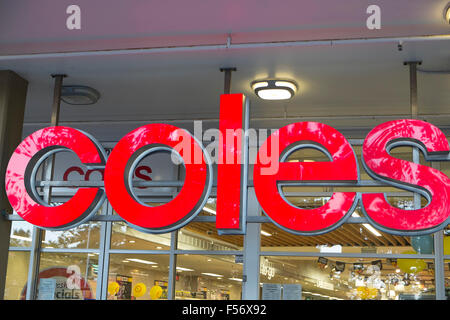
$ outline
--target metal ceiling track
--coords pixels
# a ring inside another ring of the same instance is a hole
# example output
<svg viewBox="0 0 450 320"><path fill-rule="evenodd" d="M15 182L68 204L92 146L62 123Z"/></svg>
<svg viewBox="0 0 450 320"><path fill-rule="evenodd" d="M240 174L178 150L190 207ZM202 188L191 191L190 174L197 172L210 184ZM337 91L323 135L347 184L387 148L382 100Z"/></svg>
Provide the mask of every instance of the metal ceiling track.
<svg viewBox="0 0 450 320"><path fill-rule="evenodd" d="M259 48L293 47L304 46L328 46L343 45L360 44L383 43L401 43L427 41L435 41L450 40L450 34L443 35L425 35L415 36L393 37L361 38L334 39L318 40L277 41L265 42L231 43L231 35L228 35L226 43L200 45L161 47L120 49L81 51L67 52L36 53L32 54L0 55L0 61L9 60L44 58L78 57L95 56L109 56L129 54L145 54L171 52L177 52L215 50L248 49Z"/></svg>

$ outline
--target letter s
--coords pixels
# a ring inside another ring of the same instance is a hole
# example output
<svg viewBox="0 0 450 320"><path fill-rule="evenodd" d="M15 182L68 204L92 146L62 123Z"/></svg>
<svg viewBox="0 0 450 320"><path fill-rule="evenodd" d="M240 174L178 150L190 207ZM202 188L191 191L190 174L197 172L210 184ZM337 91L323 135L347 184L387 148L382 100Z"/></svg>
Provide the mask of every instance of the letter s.
<svg viewBox="0 0 450 320"><path fill-rule="evenodd" d="M449 145L445 136L438 128L424 121L408 119L387 122L377 126L369 133L364 142L362 155L363 165L370 176L377 180L383 181L393 186L419 193L428 199L429 204L423 208L412 210L405 210L394 207L389 204L382 193L362 194L363 210L368 219L378 228L386 232L394 234L402 234L419 235L432 233L446 225L450 212L450 180L445 174L433 168L392 157L389 152L392 148L403 145L415 146L422 150L427 160L448 160Z"/></svg>
<svg viewBox="0 0 450 320"><path fill-rule="evenodd" d="M152 173L152 169L148 166L140 166L136 168L135 172L135 176L145 181L150 181L153 179L148 175L144 174L144 172L147 172L148 174ZM139 187L137 188L143 189L147 188L145 187Z"/></svg>

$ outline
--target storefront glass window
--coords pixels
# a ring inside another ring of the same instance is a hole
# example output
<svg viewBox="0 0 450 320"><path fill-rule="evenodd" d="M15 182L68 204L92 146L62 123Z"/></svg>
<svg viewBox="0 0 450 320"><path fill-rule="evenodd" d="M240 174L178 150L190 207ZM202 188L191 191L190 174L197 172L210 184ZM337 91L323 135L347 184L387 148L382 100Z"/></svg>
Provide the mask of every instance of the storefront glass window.
<svg viewBox="0 0 450 320"><path fill-rule="evenodd" d="M243 236L237 235L219 235L216 227L215 222L191 222L183 228L181 228L178 234L178 249L183 250L211 250L215 251L230 250L241 250L243 246ZM201 217L215 217L216 213L216 198L209 198L203 209L198 216Z"/></svg>
<svg viewBox="0 0 450 320"><path fill-rule="evenodd" d="M10 237L10 241L9 246L12 247L30 247L32 242L32 238L33 226L30 224L24 221L13 221L11 227Z"/></svg>
<svg viewBox="0 0 450 320"><path fill-rule="evenodd" d="M98 253L66 253L46 252L41 254L37 288L36 300L91 300L96 298L96 294L98 273ZM26 286L24 291L26 294Z"/></svg>
<svg viewBox="0 0 450 320"><path fill-rule="evenodd" d="M26 285L27 281L28 270L30 253L22 251L10 251L8 255L8 265L7 269L5 289L4 298L6 300L17 300L24 299L25 295L23 290Z"/></svg>
<svg viewBox="0 0 450 320"><path fill-rule="evenodd" d="M234 255L227 256L219 255L189 255L186 254L177 256L177 270L175 292L176 299L185 300L237 300L241 299L242 289L242 264L238 261Z"/></svg>
<svg viewBox="0 0 450 320"><path fill-rule="evenodd" d="M260 269L261 299L330 300L435 300L434 265L432 260L422 259L387 259L365 258L340 258L276 256L262 256Z"/></svg>
<svg viewBox="0 0 450 320"><path fill-rule="evenodd" d="M123 249L146 250L170 250L171 233L161 234L150 234L138 231L130 226L123 222L115 222L112 226L111 249Z"/></svg>
<svg viewBox="0 0 450 320"><path fill-rule="evenodd" d="M108 279L108 287L107 300L167 300L169 265L169 255L123 254L110 254L110 263Z"/></svg>
<svg viewBox="0 0 450 320"><path fill-rule="evenodd" d="M337 253L400 254L408 252L422 254L434 254L433 235L417 236L401 236L388 234L378 230L367 224L345 224L338 228L325 234L317 236L300 236L292 234L279 228L271 223L263 223L261 227L261 251L289 251Z"/></svg>
<svg viewBox="0 0 450 320"><path fill-rule="evenodd" d="M79 249L83 248L88 249L95 249L99 248L100 240L100 232L101 226L100 222L91 222L63 231L54 231L44 230L43 235L42 248L61 248L72 249L76 248Z"/></svg>

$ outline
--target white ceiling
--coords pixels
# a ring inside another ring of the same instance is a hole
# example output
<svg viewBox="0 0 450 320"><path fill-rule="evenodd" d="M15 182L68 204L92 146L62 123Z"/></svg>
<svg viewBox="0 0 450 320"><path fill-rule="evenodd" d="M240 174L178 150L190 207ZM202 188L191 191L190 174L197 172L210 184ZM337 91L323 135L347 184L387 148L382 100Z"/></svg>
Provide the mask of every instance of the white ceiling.
<svg viewBox="0 0 450 320"><path fill-rule="evenodd" d="M11 54L37 52L98 50L102 49L174 46L225 42L227 34L231 34L235 43L292 40L382 37L391 36L443 34L448 33L448 25L444 24L443 12L448 0L347 0L343 1L329 0L245 0L210 1L198 0L168 0L164 1L152 0L143 1L139 0L78 0L74 3L81 9L81 30L67 30L66 25L66 8L75 2L70 0L21 0L21 1L0 1L0 54ZM371 5L378 5L381 10L381 30L372 30L366 29L367 9Z"/></svg>
<svg viewBox="0 0 450 320"><path fill-rule="evenodd" d="M29 81L24 134L28 134L40 127L48 125L51 111L53 83L50 73L63 73L68 75L63 84L91 85L102 94L96 105L76 107L61 103L61 123L88 131L102 141L116 141L132 129L151 121L169 121L192 130L192 120L205 119L203 128L216 127L219 110L219 96L223 91L223 74L218 70L222 67L236 67L232 80L232 92L244 92L251 100L251 126L257 128L277 128L288 123L305 120L320 121L361 136L378 123L409 114L409 72L403 61L423 60L421 68L431 70L450 70L450 40L407 41L399 52L395 42L277 47L188 51L109 54L87 56L15 58L2 59L1 48L13 47L7 40L32 44L32 39L20 38L24 35L17 30L17 38L11 38L13 31L7 30L0 38L0 68L13 70ZM240 36L249 42L250 29L287 34L294 30L321 30L335 40L342 34L337 25L355 26L361 18L353 11L344 11L336 1L322 1L313 8L309 3L306 8L313 10L315 16L320 16L319 8L334 8L337 15L331 15L328 24L323 19L315 23L299 7L305 1L289 2L289 8L298 8L299 19L295 25L290 14L284 24L281 15L264 25L261 17L235 25L239 32L233 33L233 42ZM392 35L398 26L405 30L399 34L420 35L431 30L449 35L450 25L442 24L442 11L446 1L398 1L374 1L381 4L388 24L385 33ZM447 127L450 119L450 75L418 73L419 112L427 120L443 128ZM278 76L299 82L300 92L289 102L268 102L258 99L250 89L252 80ZM249 15L249 5L231 1L236 7L244 15ZM48 41L42 43L43 52L50 40L36 30L36 36ZM182 34L176 27L167 22L171 34ZM187 25L187 38L197 30L194 25ZM355 0L345 8L362 7ZM20 6L17 1L12 7L14 16ZM209 23L217 27L213 20L200 25L204 28ZM60 44L62 40L55 36L51 39ZM122 32L137 31L136 26ZM255 34L254 41L263 41ZM318 35L311 32L311 40ZM333 10L324 12L324 18Z"/></svg>

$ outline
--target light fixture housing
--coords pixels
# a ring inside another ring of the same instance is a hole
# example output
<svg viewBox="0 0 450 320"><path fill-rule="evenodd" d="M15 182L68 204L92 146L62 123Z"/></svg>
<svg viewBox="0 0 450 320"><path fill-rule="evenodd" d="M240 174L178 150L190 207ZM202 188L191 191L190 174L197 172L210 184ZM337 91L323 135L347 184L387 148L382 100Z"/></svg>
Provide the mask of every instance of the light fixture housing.
<svg viewBox="0 0 450 320"><path fill-rule="evenodd" d="M269 79L265 80L258 80L251 83L251 87L252 89L258 97L264 100L288 100L292 98L298 90L298 86L295 82L291 80L277 79Z"/></svg>
<svg viewBox="0 0 450 320"><path fill-rule="evenodd" d="M96 103L100 97L100 93L96 90L90 87L77 85L65 85L67 86L62 86L61 91L61 100L66 103L72 105L90 105Z"/></svg>
<svg viewBox="0 0 450 320"><path fill-rule="evenodd" d="M449 2L445 8L444 13L444 20L445 18L446 23L450 24L450 4Z"/></svg>

